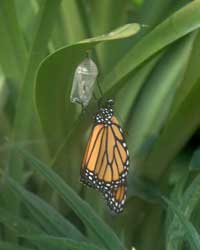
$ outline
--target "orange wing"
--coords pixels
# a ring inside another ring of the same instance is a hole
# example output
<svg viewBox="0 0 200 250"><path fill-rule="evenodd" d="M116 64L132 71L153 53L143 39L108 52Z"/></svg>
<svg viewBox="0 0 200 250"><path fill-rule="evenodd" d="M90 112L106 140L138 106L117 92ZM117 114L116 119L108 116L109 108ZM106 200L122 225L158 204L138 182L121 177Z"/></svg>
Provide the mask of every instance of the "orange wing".
<svg viewBox="0 0 200 250"><path fill-rule="evenodd" d="M101 191L105 192L111 188L116 188L125 182L128 171L129 161L129 155L124 138L122 130L115 116L112 116L110 124L106 124L100 123L94 126L86 148L86 151L82 162L81 175L81 181L89 186L93 187Z"/></svg>
<svg viewBox="0 0 200 250"><path fill-rule="evenodd" d="M115 213L121 213L123 211L126 198L126 194L127 190L126 183L125 183L121 185L116 189L112 190L104 194L104 196L107 202L107 204L111 210Z"/></svg>

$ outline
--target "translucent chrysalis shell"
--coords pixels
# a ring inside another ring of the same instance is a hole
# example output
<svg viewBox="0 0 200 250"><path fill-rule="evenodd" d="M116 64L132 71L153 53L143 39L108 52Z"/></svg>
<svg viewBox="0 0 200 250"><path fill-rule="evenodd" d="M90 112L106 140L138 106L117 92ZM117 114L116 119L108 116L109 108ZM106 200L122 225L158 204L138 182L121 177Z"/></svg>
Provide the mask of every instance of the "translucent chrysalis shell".
<svg viewBox="0 0 200 250"><path fill-rule="evenodd" d="M75 71L70 98L71 102L74 103L78 103L84 106L85 107L87 106L91 98L93 90L94 84L96 80L98 74L98 70L96 64L90 58L86 58L78 65Z"/></svg>

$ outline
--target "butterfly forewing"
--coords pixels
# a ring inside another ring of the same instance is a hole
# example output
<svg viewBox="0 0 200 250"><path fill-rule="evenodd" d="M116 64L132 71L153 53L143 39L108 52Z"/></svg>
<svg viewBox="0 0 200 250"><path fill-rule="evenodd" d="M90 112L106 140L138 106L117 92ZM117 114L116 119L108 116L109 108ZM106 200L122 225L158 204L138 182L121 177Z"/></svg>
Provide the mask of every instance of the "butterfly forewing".
<svg viewBox="0 0 200 250"><path fill-rule="evenodd" d="M96 150L95 147L96 146L98 146L97 140L99 139L99 135L101 135L103 129L103 125L101 124L99 124L95 126L94 127L91 134L89 139L88 142L85 153L82 163L82 168L84 168L85 164L87 164L89 160L92 156L92 153Z"/></svg>
<svg viewBox="0 0 200 250"><path fill-rule="evenodd" d="M94 173L93 173L97 159L99 151L101 145L100 144L101 136L103 133L103 126L102 124L98 124L93 127L90 137L87 144L85 153L82 161L81 174L81 181L86 184L90 186L94 186L95 185L91 183L93 183Z"/></svg>
<svg viewBox="0 0 200 250"><path fill-rule="evenodd" d="M85 154L83 159L81 173L81 181L90 186L102 191L106 191L110 188L115 187L125 182L126 176L128 172L129 158L127 149L122 131L115 116L112 116L111 121L115 122L108 125L101 123L94 126L89 140L87 145Z"/></svg>

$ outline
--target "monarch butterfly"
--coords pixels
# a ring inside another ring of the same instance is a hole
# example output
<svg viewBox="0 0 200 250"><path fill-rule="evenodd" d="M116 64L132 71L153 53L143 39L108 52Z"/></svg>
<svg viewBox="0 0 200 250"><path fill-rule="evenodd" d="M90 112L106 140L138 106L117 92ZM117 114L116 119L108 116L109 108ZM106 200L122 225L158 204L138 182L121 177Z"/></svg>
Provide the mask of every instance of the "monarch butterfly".
<svg viewBox="0 0 200 250"><path fill-rule="evenodd" d="M126 180L128 171L129 163L129 153L125 141L122 130L117 119L114 115L113 106L114 103L113 100L107 100L105 107L101 108L98 112L95 117L95 123L92 130L86 149L84 157L82 162L81 173L81 181L87 185L94 188L99 190L105 194L105 197L109 206L112 210L117 211L121 209L117 207L116 208L112 205L113 199L120 203L125 201L126 187Z"/></svg>

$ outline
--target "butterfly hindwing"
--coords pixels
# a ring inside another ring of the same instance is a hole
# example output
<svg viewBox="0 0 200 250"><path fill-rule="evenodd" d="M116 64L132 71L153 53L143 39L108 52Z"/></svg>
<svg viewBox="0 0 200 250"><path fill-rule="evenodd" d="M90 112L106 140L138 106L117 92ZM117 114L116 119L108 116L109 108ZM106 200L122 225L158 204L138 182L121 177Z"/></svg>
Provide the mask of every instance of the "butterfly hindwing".
<svg viewBox="0 0 200 250"><path fill-rule="evenodd" d="M111 210L112 212L117 213L117 214L122 212L123 211L126 199L126 195L127 189L126 183L124 183L117 188L112 190L110 190L106 193L104 195L105 198L108 206Z"/></svg>

